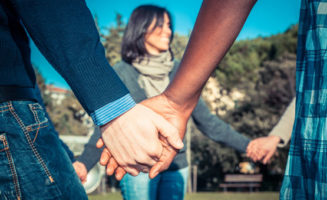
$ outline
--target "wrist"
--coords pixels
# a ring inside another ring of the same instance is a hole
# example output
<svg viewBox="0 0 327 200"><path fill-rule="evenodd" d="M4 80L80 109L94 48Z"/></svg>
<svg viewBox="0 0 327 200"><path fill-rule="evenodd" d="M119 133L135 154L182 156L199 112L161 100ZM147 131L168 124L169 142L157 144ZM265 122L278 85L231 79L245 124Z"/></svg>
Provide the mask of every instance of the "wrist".
<svg viewBox="0 0 327 200"><path fill-rule="evenodd" d="M185 118L188 118L191 114L193 110L196 105L193 100L187 101L182 100L177 97L169 92L168 90L166 93L166 91L161 94L161 95L168 103L177 113Z"/></svg>
<svg viewBox="0 0 327 200"><path fill-rule="evenodd" d="M197 103L200 96L201 95L195 95L190 98L186 99L181 97L175 92L171 90L168 89L161 94L168 102L172 107L180 113L183 114L190 116Z"/></svg>
<svg viewBox="0 0 327 200"><path fill-rule="evenodd" d="M280 137L275 135L270 135L272 136L269 136L272 141L273 139L274 143L279 144L281 140L281 138Z"/></svg>

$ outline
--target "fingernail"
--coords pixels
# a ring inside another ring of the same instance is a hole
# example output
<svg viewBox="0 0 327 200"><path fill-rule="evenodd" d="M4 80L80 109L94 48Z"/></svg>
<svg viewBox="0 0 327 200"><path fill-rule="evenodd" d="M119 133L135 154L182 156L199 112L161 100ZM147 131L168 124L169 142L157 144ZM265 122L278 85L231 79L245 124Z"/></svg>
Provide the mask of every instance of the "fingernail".
<svg viewBox="0 0 327 200"><path fill-rule="evenodd" d="M180 149L184 147L184 145L182 141L180 139L177 143L178 148L180 148Z"/></svg>
<svg viewBox="0 0 327 200"><path fill-rule="evenodd" d="M121 176L118 174L115 175L115 176L118 181L122 180L121 179Z"/></svg>

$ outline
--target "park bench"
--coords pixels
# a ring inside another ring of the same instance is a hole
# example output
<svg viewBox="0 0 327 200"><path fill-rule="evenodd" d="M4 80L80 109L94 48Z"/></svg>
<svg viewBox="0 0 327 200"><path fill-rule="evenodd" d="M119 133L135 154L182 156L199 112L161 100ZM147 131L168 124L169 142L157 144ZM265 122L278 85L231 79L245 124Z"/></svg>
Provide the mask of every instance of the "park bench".
<svg viewBox="0 0 327 200"><path fill-rule="evenodd" d="M236 189L243 188L249 188L250 192L254 191L253 190L253 188L258 189L261 187L261 184L263 180L263 178L262 174L226 174L224 179L224 183L221 183L219 186L226 192L228 188L238 188Z"/></svg>

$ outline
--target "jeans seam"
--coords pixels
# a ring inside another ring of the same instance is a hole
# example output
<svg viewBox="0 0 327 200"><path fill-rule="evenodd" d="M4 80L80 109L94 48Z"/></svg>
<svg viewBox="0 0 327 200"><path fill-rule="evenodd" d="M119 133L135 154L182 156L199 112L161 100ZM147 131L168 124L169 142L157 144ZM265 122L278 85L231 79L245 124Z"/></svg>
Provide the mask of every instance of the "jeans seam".
<svg viewBox="0 0 327 200"><path fill-rule="evenodd" d="M30 107L32 112L34 116L34 118L37 124L40 124L41 123L39 119L36 111L35 112L35 107L32 106Z"/></svg>
<svg viewBox="0 0 327 200"><path fill-rule="evenodd" d="M44 128L48 126L49 124L46 122L48 121L44 122L43 122L39 124L35 124L27 126L26 127L27 131L30 132L35 130L39 128Z"/></svg>
<svg viewBox="0 0 327 200"><path fill-rule="evenodd" d="M10 110L8 109L4 110L0 110L0 113L3 112Z"/></svg>
<svg viewBox="0 0 327 200"><path fill-rule="evenodd" d="M45 122L41 122L38 116L36 109L37 109L41 110L41 106L38 104L30 104L29 106L32 113L33 113L35 121L36 121L36 125L39 126L35 129L33 130L37 130L37 131L33 139L33 144L37 138L38 134L40 129L44 127L42 127L41 128L42 123L46 123ZM27 126L28 131L31 131L32 128L28 127ZM45 127L47 126L43 126Z"/></svg>
<svg viewBox="0 0 327 200"><path fill-rule="evenodd" d="M44 128L48 126L48 124L44 125L46 126L41 126L47 122L42 122L44 123L37 124L37 126L36 128L31 128L34 126L36 126L36 125L27 126L26 129L27 132L31 132L35 130L37 130L37 131L33 139L33 142L34 144L38 136L39 130L42 128Z"/></svg>
<svg viewBox="0 0 327 200"><path fill-rule="evenodd" d="M20 190L18 178L17 173L15 169L14 163L11 155L9 149L9 145L7 141L5 136L2 136L1 139L5 148L4 149L4 150L6 153L7 158L9 163L9 165L11 172L13 180L14 186L16 193L17 200L20 200L21 198L21 190Z"/></svg>
<svg viewBox="0 0 327 200"><path fill-rule="evenodd" d="M11 101L8 103L9 109L10 111L20 126L23 131L24 134L28 142L28 143L32 150L34 154L40 163L49 179L51 183L55 182L50 172L44 162L33 143L27 131L25 126L22 121L17 114L14 109L14 108Z"/></svg>
<svg viewBox="0 0 327 200"><path fill-rule="evenodd" d="M34 144L38 136L39 130L43 128L48 127L48 124L44 125L46 126L41 126L41 124L36 128L34 129L30 127L26 127L28 132L31 132L37 130L37 131L34 137L33 142Z"/></svg>
<svg viewBox="0 0 327 200"><path fill-rule="evenodd" d="M9 106L7 105L3 105L5 106L0 106L0 108L4 108Z"/></svg>
<svg viewBox="0 0 327 200"><path fill-rule="evenodd" d="M38 124L37 131L33 140L33 144L34 143L37 137L41 126L39 118L36 111L35 112L36 107L34 106L30 106L30 108L34 116L34 118L37 124Z"/></svg>
<svg viewBox="0 0 327 200"><path fill-rule="evenodd" d="M33 140L33 143L35 143L35 141L38 135L40 129L40 125L37 129L35 136Z"/></svg>
<svg viewBox="0 0 327 200"><path fill-rule="evenodd" d="M0 140L2 140L4 148L5 149L1 149L0 152L1 152L5 151L9 149L5 142L4 143L3 137L5 136L0 136Z"/></svg>

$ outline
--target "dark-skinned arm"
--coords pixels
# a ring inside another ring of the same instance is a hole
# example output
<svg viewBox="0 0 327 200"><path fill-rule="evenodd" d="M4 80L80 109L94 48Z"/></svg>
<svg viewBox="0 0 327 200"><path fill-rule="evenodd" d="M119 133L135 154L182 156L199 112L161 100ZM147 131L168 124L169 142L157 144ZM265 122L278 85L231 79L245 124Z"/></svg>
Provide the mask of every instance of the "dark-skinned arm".
<svg viewBox="0 0 327 200"><path fill-rule="evenodd" d="M189 116L197 103L203 87L208 79L210 75L217 66L231 46L235 40L244 24L250 12L256 1L254 0L204 0L202 5L187 47L180 66L174 79L164 93L166 96L183 110L188 111Z"/></svg>
<svg viewBox="0 0 327 200"><path fill-rule="evenodd" d="M256 0L204 0L203 2L187 47L180 66L174 79L163 94L144 101L142 103L167 119L171 123L178 128L181 138L183 138L185 133L186 123L197 103L204 85L212 72L220 62L235 40L243 26ZM164 148L161 159L150 171L150 177L153 178L160 172L168 168L170 164L177 152L178 151L168 150Z"/></svg>
<svg viewBox="0 0 327 200"><path fill-rule="evenodd" d="M161 94L140 103L155 111L166 119L179 130L179 133L182 139L185 133L186 123L196 105L201 93L203 87L212 72L222 59L235 40L246 20L256 0L204 0L200 10L189 42L182 60L181 65L174 79L165 91ZM178 152L169 145L164 145L162 155L158 163L153 166L150 171L150 178L154 177L160 172L168 168L174 157Z"/></svg>

